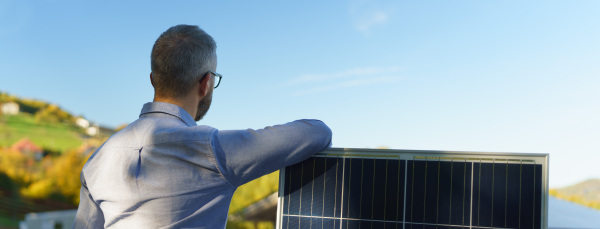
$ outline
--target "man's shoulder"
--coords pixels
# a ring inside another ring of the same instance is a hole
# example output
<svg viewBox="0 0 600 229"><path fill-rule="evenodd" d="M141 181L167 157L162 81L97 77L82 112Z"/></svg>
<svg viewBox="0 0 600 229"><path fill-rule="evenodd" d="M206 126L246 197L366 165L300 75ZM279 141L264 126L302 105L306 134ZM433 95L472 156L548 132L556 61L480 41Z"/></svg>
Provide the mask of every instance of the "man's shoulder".
<svg viewBox="0 0 600 229"><path fill-rule="evenodd" d="M109 141L112 143L108 146L131 145L143 146L145 145L160 144L172 142L205 140L212 137L218 130L213 127L204 125L192 126L181 125L180 123L173 124L171 120L166 120L154 122L145 120L138 120L110 137Z"/></svg>
<svg viewBox="0 0 600 229"><path fill-rule="evenodd" d="M209 126L181 126L175 127L171 126L167 128L159 125L155 126L148 125L148 123L138 122L136 121L111 136L91 155L86 164L90 164L92 160L100 160L108 155L115 156L126 152L156 147L178 148L182 146L195 148L199 145L209 145L218 130ZM196 142L199 144L188 144L192 142Z"/></svg>

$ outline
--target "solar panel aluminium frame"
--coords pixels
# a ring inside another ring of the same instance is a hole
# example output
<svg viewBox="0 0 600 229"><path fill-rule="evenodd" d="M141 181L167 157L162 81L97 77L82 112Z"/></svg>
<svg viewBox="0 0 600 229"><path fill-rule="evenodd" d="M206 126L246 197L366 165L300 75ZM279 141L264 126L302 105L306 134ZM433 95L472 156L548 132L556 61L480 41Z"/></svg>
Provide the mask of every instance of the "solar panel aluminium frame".
<svg viewBox="0 0 600 229"><path fill-rule="evenodd" d="M548 228L548 198L549 188L549 154L529 153L507 153L485 152L461 151L445 151L423 150L406 150L384 149L339 148L331 148L327 150L317 154L313 157L338 158L382 159L387 159L419 161L449 161L458 160L466 162L490 162L519 163L536 164L542 166L541 171L542 175L541 180L541 216L538 222L541 228ZM280 172L276 225L277 229L282 229L283 208L285 176L285 167Z"/></svg>

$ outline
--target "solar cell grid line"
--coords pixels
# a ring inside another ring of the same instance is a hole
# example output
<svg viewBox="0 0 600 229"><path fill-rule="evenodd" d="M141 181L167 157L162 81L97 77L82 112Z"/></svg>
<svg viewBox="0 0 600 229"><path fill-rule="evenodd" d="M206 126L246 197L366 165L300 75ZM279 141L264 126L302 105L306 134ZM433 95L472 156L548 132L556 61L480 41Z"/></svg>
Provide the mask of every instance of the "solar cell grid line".
<svg viewBox="0 0 600 229"><path fill-rule="evenodd" d="M535 209L533 215L534 213L534 228L539 228L541 227L540 222L542 211L540 207L538 206L541 206L541 201L543 197L541 190L542 184L541 186L542 169L540 165L536 164L534 166L534 201L533 205Z"/></svg>
<svg viewBox="0 0 600 229"><path fill-rule="evenodd" d="M449 197L450 195L449 202L450 207L449 212L449 221L452 217L452 191L453 179L454 163L453 159L451 159L451 163L450 182L450 186Z"/></svg>
<svg viewBox="0 0 600 229"><path fill-rule="evenodd" d="M372 182L373 180L371 195L371 219L374 219L374 203L376 202L375 197L375 183L376 165L375 167L376 160L373 160L373 177ZM385 187L384 188L385 190Z"/></svg>
<svg viewBox="0 0 600 229"><path fill-rule="evenodd" d="M425 222L425 217L427 216L426 212L427 208L426 209L427 199L427 186L428 164L427 157L425 161L424 179L424 185L423 206L423 222Z"/></svg>
<svg viewBox="0 0 600 229"><path fill-rule="evenodd" d="M374 220L383 220L387 222L396 222L403 219L404 204L405 160L399 160L387 157L385 160L376 160L376 168L374 185L377 187L383 186L384 188L375 189L375 197L382 196L385 198L374 198ZM384 226L389 229L391 224L385 224ZM398 225L396 224L391 228L396 229ZM384 206L381 208L376 206ZM399 228L402 228L401 223Z"/></svg>
<svg viewBox="0 0 600 229"><path fill-rule="evenodd" d="M352 180L347 178L352 177L353 168L352 170L352 158L348 158L350 159L344 159L344 167L342 168L344 172L343 181L344 185L342 187L342 195L348 199L348 201L342 200L342 206L347 208L346 209L346 218L351 218L350 215L350 205L351 201L349 201L352 193L352 191L350 187L354 187L352 185ZM344 216L344 208L342 208L342 212L341 217L342 219ZM346 227L348 227L349 222L350 221L346 220ZM346 176L346 169L348 173L348 176ZM349 167L349 169L348 170L345 168ZM341 223L342 226L345 223ZM345 184L347 183L348 185Z"/></svg>
<svg viewBox="0 0 600 229"><path fill-rule="evenodd" d="M533 180L534 185L533 186L534 193L533 198L533 204L535 207L535 187L536 189L535 180L535 166L534 168L533 178L534 182ZM533 228L535 228L535 214L536 212L534 207L533 212L533 218L532 222L533 224Z"/></svg>
<svg viewBox="0 0 600 229"><path fill-rule="evenodd" d="M467 167L467 162L465 157L464 162L465 160L464 171L463 189L463 194L462 217L462 225L465 225L465 212L466 194L466 181L467 175L466 171ZM472 183L471 181L470 183Z"/></svg>
<svg viewBox="0 0 600 229"><path fill-rule="evenodd" d="M480 214L481 196L481 167L482 166L478 166L478 190L477 194L478 198L477 203L477 226L481 226L480 221ZM481 158L480 161L479 165L481 164Z"/></svg>
<svg viewBox="0 0 600 229"><path fill-rule="evenodd" d="M304 190L306 190L305 183L306 179L304 179L305 169L305 167L304 169L306 163L301 163L300 166L300 184L299 199L299 206L298 215L303 215L303 211L304 213L302 206L304 194ZM299 217L298 218L298 228L301 228L302 222L304 221L303 218Z"/></svg>
<svg viewBox="0 0 600 229"><path fill-rule="evenodd" d="M479 163L475 163L475 167L478 172L474 175L478 176L475 180L477 188L476 198L477 204L477 211L473 214L477 214L477 219L473 226L481 226L488 227L492 226L493 202L493 197L494 167L494 163L484 163L481 159Z"/></svg>
<svg viewBox="0 0 600 229"><path fill-rule="evenodd" d="M506 197L506 226L504 227L511 228L519 228L520 206L520 193L521 189L520 170L520 161L518 164L514 163L507 163L506 170Z"/></svg>
<svg viewBox="0 0 600 229"><path fill-rule="evenodd" d="M505 205L504 222L504 226L506 229L507 225L507 221L508 208L508 182L509 178L508 173L508 159L506 162L506 172L505 177L506 175L505 186Z"/></svg>
<svg viewBox="0 0 600 229"><path fill-rule="evenodd" d="M363 206L362 208L363 200L363 189L364 171L364 159L361 159L361 167L360 184L360 188L359 209L358 207L359 211L358 218L362 218L362 212ZM348 178L351 179L352 179L352 177Z"/></svg>
<svg viewBox="0 0 600 229"><path fill-rule="evenodd" d="M339 217L339 216L336 210L339 209L340 199L341 198L337 191L340 184L339 178L341 177L341 174L338 175L339 171L338 168L340 159L336 158L318 158L317 161L317 168L316 173L319 174L323 171L323 193L317 196L315 202L318 206L319 201L322 201L321 205L322 210L318 212L318 207L314 210L313 215L321 213L322 217ZM319 169L321 162L324 166L323 170ZM329 194L333 190L333 199Z"/></svg>
<svg viewBox="0 0 600 229"><path fill-rule="evenodd" d="M438 169L439 161L434 161L435 159L426 161L426 166L425 187L426 189L424 195L425 200L424 205L424 223L436 224L436 214L438 210L436 201L437 197L438 182Z"/></svg>
<svg viewBox="0 0 600 229"><path fill-rule="evenodd" d="M513 225L515 225L519 228L521 228L521 218L522 204L521 206L522 198L522 189L523 191L522 182L522 171L523 161L521 160L518 165L519 170L518 171L518 178L519 176L518 183L519 183L518 188L518 197L519 195L518 202L518 214L516 218L517 222L513 222ZM516 172L516 169L513 168L508 171L514 173ZM515 167L517 165L511 165L511 167ZM515 194L517 193L512 193ZM510 226L510 221L509 224Z"/></svg>
<svg viewBox="0 0 600 229"><path fill-rule="evenodd" d="M323 195L325 191L326 165L326 160L323 158L313 157L313 175L312 196L311 209L310 216L323 216L323 210L324 200ZM311 220L311 228L322 228L323 220L319 218Z"/></svg>
<svg viewBox="0 0 600 229"><path fill-rule="evenodd" d="M338 189L338 183L339 165L339 160L341 159L336 159L336 182L335 189L334 212L333 216L335 217L337 213L337 211L336 211L338 203L342 205L343 196L340 194L339 196L337 191ZM340 177L342 181L342 188L343 186L343 170L342 172L342 176L340 176ZM340 201L338 202L338 196L340 197ZM340 219L341 217L341 210L340 212ZM342 209L341 205L340 208L338 209ZM343 159L342 162L344 162ZM341 220L340 223L341 225Z"/></svg>
<svg viewBox="0 0 600 229"><path fill-rule="evenodd" d="M302 191L304 186L301 184L303 184L304 170L304 163L301 163L300 166L300 183L299 200L299 204L298 215L302 215ZM300 222L299 220L299 224L300 226Z"/></svg>
<svg viewBox="0 0 600 229"><path fill-rule="evenodd" d="M290 175L290 189L289 187L290 192L288 196L289 205L288 206L288 215L300 215L300 188L301 183L297 181L296 180L296 179L301 177L302 173L301 172L302 164L300 163L295 165L288 167Z"/></svg>
<svg viewBox="0 0 600 229"><path fill-rule="evenodd" d="M438 224L439 224L439 213L440 209L439 205L440 199L440 169L441 165L439 157L438 159L438 164L437 181L437 191L436 198L437 196L436 205L436 218L435 223Z"/></svg>
<svg viewBox="0 0 600 229"><path fill-rule="evenodd" d="M385 178L384 195L384 201L383 214L383 218L386 219L387 203L387 199L388 181L388 159L386 156L385 165ZM385 224L384 227L385 229Z"/></svg>
<svg viewBox="0 0 600 229"><path fill-rule="evenodd" d="M471 185L470 192L470 204L469 211L470 215L469 220L469 226L473 227L473 211L474 205L473 207L474 197L474 175L475 171L474 162L471 162L471 179L470 187Z"/></svg>
<svg viewBox="0 0 600 229"><path fill-rule="evenodd" d="M415 188L414 182L415 178L414 180L415 172L414 173L415 165L415 160L412 160L412 169L411 186L411 197L410 201L411 205L410 212L411 212L410 217L410 222L413 222L413 215L414 197L414 186ZM411 223L411 227L412 229L412 225Z"/></svg>
<svg viewBox="0 0 600 229"><path fill-rule="evenodd" d="M408 179L407 180L408 172L408 160L405 160L404 164L404 168L405 174L403 177L404 177L404 195L403 202L402 221L404 221L401 228L406 229L406 224L404 223L406 220L406 202L405 202L407 194L407 183L406 183ZM398 193L400 190L400 174L401 168L399 167L398 170ZM398 221L398 213L396 216L396 221ZM399 194L397 197L397 201L399 201ZM400 166L400 159L399 161L399 166ZM397 206L399 206L399 203L397 203ZM399 208L396 209L399 210Z"/></svg>
<svg viewBox="0 0 600 229"><path fill-rule="evenodd" d="M298 215L303 215L304 212L303 209L306 209L302 207L303 199L306 200L306 199L304 194L307 187L305 187L304 182L307 180L304 178L305 172L305 164L307 163L301 163L300 176L300 192L299 207L299 211ZM298 228L301 228L302 222L304 221L300 216L298 219ZM303 205L306 206L306 204Z"/></svg>
<svg viewBox="0 0 600 229"><path fill-rule="evenodd" d="M321 196L323 199L322 201L322 205L321 214L325 215L324 214L325 206L325 202L324 197L325 199L326 186L327 168L327 161L325 158L324 163L324 169L323 186L323 191ZM324 226L324 221L321 221L321 228L325 227Z"/></svg>
<svg viewBox="0 0 600 229"><path fill-rule="evenodd" d="M444 225L452 225L450 213L452 212L453 196L451 195L456 195L453 191L451 181L455 180L453 176L457 176L452 171L455 164L454 162L439 160L438 165L438 201L437 208L439 213L437 218L436 224Z"/></svg>
<svg viewBox="0 0 600 229"><path fill-rule="evenodd" d="M311 196L310 209L310 213L311 217L313 215L313 211L314 195L314 186L315 186L314 182L315 176L314 178L315 172L315 170L316 158L313 158L312 175L311 184L312 182L311 189ZM312 226L312 220L311 222L311 228Z"/></svg>
<svg viewBox="0 0 600 229"><path fill-rule="evenodd" d="M452 186L455 190L452 198L454 203L459 201L460 205L454 205L453 210L453 215L450 220L450 225L470 225L471 213L472 180L472 163L468 162L467 163L465 159L464 162L455 162L452 164L454 167L458 167L459 172L462 166L462 173L457 173L453 174L453 180L457 180L455 183L460 185Z"/></svg>
<svg viewBox="0 0 600 229"><path fill-rule="evenodd" d="M301 210L300 215L307 216L312 216L313 189L314 191L314 166L315 158L313 157L302 163L302 174L301 183L302 187L301 196ZM306 221L309 225L305 228L310 228L310 222Z"/></svg>
<svg viewBox="0 0 600 229"><path fill-rule="evenodd" d="M507 174L505 162L503 165L502 160L498 159L493 161L493 177L494 175L492 186L493 184L492 195L492 208L493 212L491 220L491 225L494 227L501 227L505 228L506 226L505 216L507 207L506 202L506 194L508 178L506 175Z"/></svg>
<svg viewBox="0 0 600 229"><path fill-rule="evenodd" d="M291 190L290 192L291 186L292 176L291 171L292 167L288 167L290 168L286 170L286 173L289 173L289 186L286 188L287 192L286 197L288 201L287 202L287 212L285 213L289 214L291 195ZM286 218L286 224L289 229L289 220L287 216ZM285 172L284 175L285 177Z"/></svg>
<svg viewBox="0 0 600 229"><path fill-rule="evenodd" d="M372 192L373 192L372 186L373 186L375 180L373 174L375 170L370 167L374 166L375 159L362 159L364 165L363 169L364 173L363 172L364 181L361 187L362 191L362 202L361 206L362 212L362 216L359 218L365 220L372 219L372 215L373 211L372 206L373 201L374 201Z"/></svg>
<svg viewBox="0 0 600 229"><path fill-rule="evenodd" d="M388 186L389 182L386 173L390 167L386 168L386 164L387 159L382 159L374 160L373 180L372 195L371 220L385 220L386 218L385 213L388 201L394 199L386 197L386 193L389 188Z"/></svg>
<svg viewBox="0 0 600 229"><path fill-rule="evenodd" d="M425 207L427 194L426 196L427 167L427 161L412 160L412 163L408 164L413 168L409 168L410 186L411 198L406 200L410 203L410 208L406 211L410 211L410 218L406 221L411 222L425 222L425 215L426 211ZM414 224L410 224L410 228L414 228Z"/></svg>
<svg viewBox="0 0 600 229"><path fill-rule="evenodd" d="M490 212L491 210L490 217L490 225L493 225L494 207L494 194L495 188L494 190L495 180L495 159L493 159L492 166L492 178L491 187L492 185L491 192L491 203Z"/></svg>

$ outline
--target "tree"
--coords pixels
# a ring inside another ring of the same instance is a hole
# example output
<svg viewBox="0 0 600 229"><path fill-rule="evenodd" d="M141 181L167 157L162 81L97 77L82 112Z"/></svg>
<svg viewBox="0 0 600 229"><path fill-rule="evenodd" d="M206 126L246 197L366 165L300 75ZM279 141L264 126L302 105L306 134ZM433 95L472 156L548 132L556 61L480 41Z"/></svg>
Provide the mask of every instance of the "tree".
<svg viewBox="0 0 600 229"><path fill-rule="evenodd" d="M79 193L81 185L80 178L80 173L86 160L84 156L75 150L70 151L66 152L61 156L56 159L53 164L49 169L47 173L48 178L52 180L57 188L57 191L64 196L70 201L76 205L79 201Z"/></svg>

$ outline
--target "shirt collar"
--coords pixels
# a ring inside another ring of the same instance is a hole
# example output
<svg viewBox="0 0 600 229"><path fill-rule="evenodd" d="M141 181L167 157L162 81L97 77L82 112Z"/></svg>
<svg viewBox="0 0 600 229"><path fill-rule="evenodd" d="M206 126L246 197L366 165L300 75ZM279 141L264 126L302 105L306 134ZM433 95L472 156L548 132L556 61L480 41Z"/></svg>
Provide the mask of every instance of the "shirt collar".
<svg viewBox="0 0 600 229"><path fill-rule="evenodd" d="M140 117L145 114L152 113L163 113L171 115L176 117L183 121L183 122L189 126L196 126L196 123L189 113L182 108L174 104L161 102L149 102L144 104L140 114Z"/></svg>

